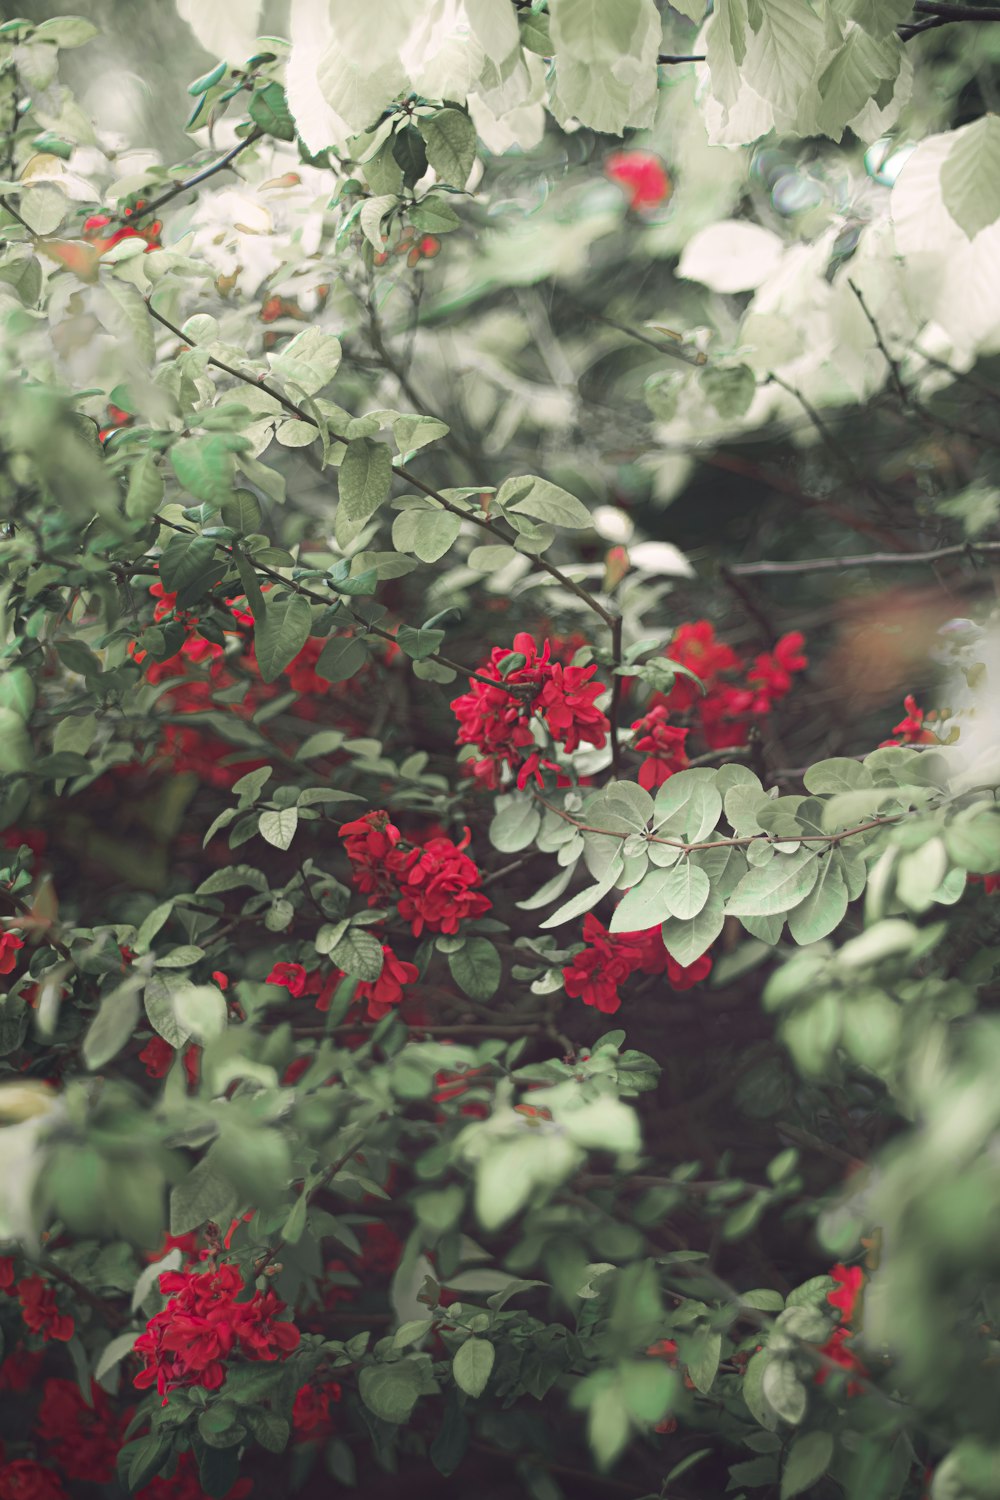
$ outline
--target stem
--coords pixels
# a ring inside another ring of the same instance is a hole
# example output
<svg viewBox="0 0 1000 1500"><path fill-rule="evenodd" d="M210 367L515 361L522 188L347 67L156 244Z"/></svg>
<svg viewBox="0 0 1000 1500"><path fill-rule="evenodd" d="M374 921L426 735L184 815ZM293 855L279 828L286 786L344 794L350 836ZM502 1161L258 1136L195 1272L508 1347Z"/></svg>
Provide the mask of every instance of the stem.
<svg viewBox="0 0 1000 1500"><path fill-rule="evenodd" d="M611 701L609 710L610 736L612 755L611 772L616 779L620 776L621 764L621 748L619 739L618 718L625 679L620 673L614 672ZM620 614L611 625L612 664L614 668L620 667L622 663L622 640L623 620Z"/></svg>
<svg viewBox="0 0 1000 1500"><path fill-rule="evenodd" d="M264 133L259 127L255 128L232 148L208 167L176 184L149 203L144 205L140 211L129 214L127 222L131 225L156 213L158 209L190 189L202 183L227 168L237 156L261 138Z"/></svg>
<svg viewBox="0 0 1000 1500"><path fill-rule="evenodd" d="M967 542L922 552L892 553L876 553L838 557L825 557L792 561L767 561L732 565L726 570L730 575L743 576L792 574L839 570L847 568L874 566L893 566L931 563L950 557L985 555L1000 553L1000 542Z"/></svg>

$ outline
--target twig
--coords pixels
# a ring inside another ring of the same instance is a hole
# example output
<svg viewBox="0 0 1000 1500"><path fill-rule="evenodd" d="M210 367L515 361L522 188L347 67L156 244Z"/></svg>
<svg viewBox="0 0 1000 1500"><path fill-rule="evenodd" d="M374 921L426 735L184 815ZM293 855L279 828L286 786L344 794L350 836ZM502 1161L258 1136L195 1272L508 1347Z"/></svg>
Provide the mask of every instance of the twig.
<svg viewBox="0 0 1000 1500"><path fill-rule="evenodd" d="M12 217L30 234L34 237L34 231L31 227L11 205L5 197L0 197L0 207Z"/></svg>
<svg viewBox="0 0 1000 1500"><path fill-rule="evenodd" d="M197 186L227 168L238 155L261 138L264 132L256 126L251 132L221 157L204 169L178 183L138 210L129 214L127 222L131 225L154 214L162 207L193 187Z"/></svg>
<svg viewBox="0 0 1000 1500"><path fill-rule="evenodd" d="M975 542L971 541L922 552L881 553L784 561L761 560L760 562L730 565L726 571L731 575L748 576L808 573L871 566L895 566L933 563L944 558L985 554L1000 553L1000 542Z"/></svg>

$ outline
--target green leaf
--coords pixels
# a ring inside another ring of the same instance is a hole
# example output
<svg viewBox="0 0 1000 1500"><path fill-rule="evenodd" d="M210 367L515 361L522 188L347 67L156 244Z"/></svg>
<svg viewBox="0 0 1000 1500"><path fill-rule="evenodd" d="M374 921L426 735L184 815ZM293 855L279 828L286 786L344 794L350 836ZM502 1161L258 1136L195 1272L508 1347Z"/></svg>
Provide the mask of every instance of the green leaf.
<svg viewBox="0 0 1000 1500"><path fill-rule="evenodd" d="M834 1438L828 1431L812 1431L796 1438L789 1449L781 1478L780 1500L791 1500L818 1481L828 1469L834 1450Z"/></svg>
<svg viewBox="0 0 1000 1500"><path fill-rule="evenodd" d="M459 229L461 221L455 209L444 198L437 194L428 194L411 208L409 212L410 223L422 232L440 235Z"/></svg>
<svg viewBox="0 0 1000 1500"><path fill-rule="evenodd" d="M543 12L536 12L532 10L519 10L518 17L521 45L528 50L546 59L552 56L553 49L548 16Z"/></svg>
<svg viewBox="0 0 1000 1500"><path fill-rule="evenodd" d="M629 1417L623 1394L619 1389L612 1387L604 1392L590 1403L588 1414L588 1439L599 1469L607 1470L627 1445L630 1429Z"/></svg>
<svg viewBox="0 0 1000 1500"><path fill-rule="evenodd" d="M134 1033L139 1016L138 980L132 977L102 997L98 1011L84 1038L82 1052L85 1064L92 1071L103 1066L119 1053Z"/></svg>
<svg viewBox="0 0 1000 1500"><path fill-rule="evenodd" d="M391 456L388 447L367 437L351 440L348 445L339 472L339 500L335 521L336 540L340 546L345 546L357 536L370 518L388 498L392 474Z"/></svg>
<svg viewBox="0 0 1000 1500"><path fill-rule="evenodd" d="M490 841L497 850L506 853L520 852L534 841L541 824L541 813L531 796L521 794L498 798L498 809L490 825L489 833Z"/></svg>
<svg viewBox="0 0 1000 1500"><path fill-rule="evenodd" d="M291 141L295 139L295 124L289 109L284 90L278 82L271 82L261 89L253 93L249 104L248 111L255 124L268 135L284 141Z"/></svg>
<svg viewBox="0 0 1000 1500"><path fill-rule="evenodd" d="M294 384L309 396L315 395L332 380L340 366L342 351L339 339L311 325L294 337L278 355L271 356L271 368L281 380Z"/></svg>
<svg viewBox="0 0 1000 1500"><path fill-rule="evenodd" d="M213 433L180 439L170 449L171 464L181 485L199 499L221 508L233 495L234 453L247 445L245 440L231 433Z"/></svg>
<svg viewBox="0 0 1000 1500"><path fill-rule="evenodd" d="M797 1425L805 1414L807 1403L806 1389L798 1377L793 1363L784 1359L772 1358L764 1368L762 1382L762 1393L777 1416L792 1425Z"/></svg>
<svg viewBox="0 0 1000 1500"><path fill-rule="evenodd" d="M91 21L79 16L68 15L54 17L43 21L34 29L33 40L51 43L62 49L76 48L85 44L100 34L99 29Z"/></svg>
<svg viewBox="0 0 1000 1500"><path fill-rule="evenodd" d="M586 529L592 526L591 516L586 506L564 489L536 476L523 476L506 479L495 496L497 506L517 514L523 514L546 523L572 529Z"/></svg>
<svg viewBox="0 0 1000 1500"><path fill-rule="evenodd" d="M778 854L765 866L751 869L741 880L727 903L726 915L764 917L780 915L792 909L810 893L819 875L819 864L814 850L803 847L794 853L786 855Z"/></svg>
<svg viewBox="0 0 1000 1500"><path fill-rule="evenodd" d="M445 631L436 629L416 628L401 624L396 630L396 640L402 651L413 660L421 661L433 655L445 639Z"/></svg>
<svg viewBox="0 0 1000 1500"><path fill-rule="evenodd" d="M848 892L843 873L843 863L838 851L834 849L817 859L818 874L813 888L803 901L789 912L788 921L789 930L794 940L801 945L815 942L827 936L839 926L847 910Z"/></svg>
<svg viewBox="0 0 1000 1500"><path fill-rule="evenodd" d="M334 637L327 642L322 651L316 665L316 673L332 684L347 680L358 672L367 662L368 652L363 640L357 637Z"/></svg>
<svg viewBox="0 0 1000 1500"><path fill-rule="evenodd" d="M418 130L411 124L407 124L394 136L391 149L393 158L403 173L403 179L405 186L412 190L415 185L426 173L428 160L424 142Z"/></svg>
<svg viewBox="0 0 1000 1500"><path fill-rule="evenodd" d="M818 762L807 768L803 775L803 782L809 792L814 794L829 793L844 793L871 788L873 784L871 772L858 761L845 757L835 757Z"/></svg>
<svg viewBox="0 0 1000 1500"><path fill-rule="evenodd" d="M665 836L682 836L687 843L703 842L715 828L722 813L722 797L715 783L715 772L697 768L678 772L661 785L655 798L653 816L654 831Z"/></svg>
<svg viewBox="0 0 1000 1500"><path fill-rule="evenodd" d="M903 42L893 33L879 40L857 27L849 32L821 74L817 86L820 100L816 118L820 131L839 142L847 125L858 115L885 84L893 82L899 74L903 53Z"/></svg>
<svg viewBox="0 0 1000 1500"><path fill-rule="evenodd" d="M214 1171L207 1158L202 1158L183 1181L173 1188L170 1197L170 1234L175 1235L187 1234L209 1220L228 1223L237 1205L237 1195L232 1185Z"/></svg>
<svg viewBox="0 0 1000 1500"><path fill-rule="evenodd" d="M716 1331L706 1327L699 1330L697 1334L685 1341L683 1347L688 1373L696 1388L704 1394L710 1392L717 1374L722 1350L722 1335Z"/></svg>
<svg viewBox="0 0 1000 1500"><path fill-rule="evenodd" d="M383 252L386 237L383 233L382 226L383 220L390 210L398 205L400 201L397 195L388 193L369 198L363 203L359 216L360 226L366 238L377 252Z"/></svg>
<svg viewBox="0 0 1000 1500"><path fill-rule="evenodd" d="M483 937L469 937L461 948L447 956L451 975L464 993L474 999L484 1001L491 999L498 989L502 972L500 957L493 943Z"/></svg>
<svg viewBox="0 0 1000 1500"><path fill-rule="evenodd" d="M475 128L469 116L458 109L446 107L417 122L426 147L427 159L441 181L460 189L465 187L475 159L477 138Z"/></svg>
<svg viewBox="0 0 1000 1500"><path fill-rule="evenodd" d="M397 1425L407 1422L421 1393L421 1383L418 1370L411 1361L404 1360L393 1364L369 1365L362 1369L359 1376L358 1387L363 1403L381 1420Z"/></svg>
<svg viewBox="0 0 1000 1500"><path fill-rule="evenodd" d="M269 1452L278 1454L283 1452L288 1444L290 1436L290 1427L289 1422L272 1411L260 1410L253 1410L246 1413L246 1420L253 1435L263 1448Z"/></svg>
<svg viewBox="0 0 1000 1500"><path fill-rule="evenodd" d="M941 167L940 181L943 201L950 215L970 240L997 221L1000 216L1000 115L988 113L969 125L955 131L955 139Z"/></svg>
<svg viewBox="0 0 1000 1500"><path fill-rule="evenodd" d="M906 20L913 10L912 0L836 0L835 9L846 18L856 21L861 28L873 36L879 37L891 34L900 23Z"/></svg>
<svg viewBox="0 0 1000 1500"><path fill-rule="evenodd" d="M710 364L703 368L699 376L699 382L708 399L721 417L729 419L743 416L751 406L757 387L757 379L753 371L745 364L716 366Z"/></svg>
<svg viewBox="0 0 1000 1500"><path fill-rule="evenodd" d="M815 66L826 45L825 27L809 0L757 0L750 9L751 33L748 38L744 72L746 82L782 116L793 122L804 101L811 102Z"/></svg>
<svg viewBox="0 0 1000 1500"><path fill-rule="evenodd" d="M684 919L696 916L709 898L710 884L706 873L686 859L671 868L653 868L627 892L612 916L609 931L614 932L641 932L660 924L669 916L678 916Z"/></svg>
<svg viewBox="0 0 1000 1500"><path fill-rule="evenodd" d="M346 974L363 982L374 982L382 972L384 957L381 943L369 932L361 928L351 928L330 951L329 956L332 962Z"/></svg>
<svg viewBox="0 0 1000 1500"><path fill-rule="evenodd" d="M495 1362L496 1352L494 1345L485 1339L470 1337L457 1350L452 1363L453 1378L460 1389L473 1398L477 1398L482 1395L486 1387Z"/></svg>
<svg viewBox="0 0 1000 1500"><path fill-rule="evenodd" d="M613 887L621 873L623 861L618 853L608 867L603 877L593 885L586 888L542 921L539 925L543 929L559 926L578 917L591 910Z"/></svg>
<svg viewBox="0 0 1000 1500"><path fill-rule="evenodd" d="M221 516L223 523L241 536L256 532L261 524L262 514L260 503L255 495L251 491L244 489L236 489L230 499L222 505Z"/></svg>
<svg viewBox="0 0 1000 1500"><path fill-rule="evenodd" d="M267 601L263 618L255 617L254 634L255 652L262 679L268 683L273 682L303 648L310 636L312 621L312 610L307 600L297 593L277 599L272 598Z"/></svg>
<svg viewBox="0 0 1000 1500"><path fill-rule="evenodd" d="M462 523L460 517L449 512L414 508L402 511L395 519L392 530L393 546L399 551L411 553L426 563L433 563L445 555L459 535Z"/></svg>
<svg viewBox="0 0 1000 1500"><path fill-rule="evenodd" d="M143 522L150 520L162 502L164 491L164 481L152 452L146 451L131 465L125 503L126 514L131 519Z"/></svg>
<svg viewBox="0 0 1000 1500"><path fill-rule="evenodd" d="M193 1037L201 1044L225 1032L227 1022L227 1006L222 992L214 985L196 984L185 981L174 990L172 998L177 1025L186 1036Z"/></svg>
<svg viewBox="0 0 1000 1500"><path fill-rule="evenodd" d="M197 597L222 578L226 569L225 560L217 552L214 538L196 534L179 534L171 537L160 558L159 572L161 581L167 590Z"/></svg>
<svg viewBox="0 0 1000 1500"><path fill-rule="evenodd" d="M0 265L0 281L14 292L25 306L34 308L40 295L42 283L40 262L32 255L17 254Z"/></svg>
<svg viewBox="0 0 1000 1500"><path fill-rule="evenodd" d="M286 808L265 810L261 813L258 826L261 837L272 846L284 851L290 847L298 825L298 810L292 806Z"/></svg>
<svg viewBox="0 0 1000 1500"><path fill-rule="evenodd" d="M619 1367L620 1386L625 1405L632 1419L637 1423L652 1424L659 1422L669 1413L680 1383L678 1374L661 1360L653 1358L623 1362Z"/></svg>
<svg viewBox="0 0 1000 1500"><path fill-rule="evenodd" d="M692 920L681 920L672 916L663 921L661 928L661 934L666 951L681 965L689 966L705 953L722 931L725 920L724 898L713 889L701 911Z"/></svg>

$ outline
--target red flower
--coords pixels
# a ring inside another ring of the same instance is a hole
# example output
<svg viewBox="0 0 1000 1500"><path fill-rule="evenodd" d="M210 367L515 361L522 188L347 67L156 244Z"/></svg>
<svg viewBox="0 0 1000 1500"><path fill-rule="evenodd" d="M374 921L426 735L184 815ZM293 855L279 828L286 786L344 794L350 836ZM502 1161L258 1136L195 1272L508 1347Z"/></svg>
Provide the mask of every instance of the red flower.
<svg viewBox="0 0 1000 1500"><path fill-rule="evenodd" d="M671 192L671 183L659 157L649 152L638 150L626 150L612 153L605 161L605 174L627 190L629 197L629 206L632 210L659 204L668 198Z"/></svg>
<svg viewBox="0 0 1000 1500"><path fill-rule="evenodd" d="M415 982L419 976L417 965L398 959L389 945L383 945L383 968L377 980L358 983L354 998L366 1003L366 1018L375 1021L379 1020L404 999L404 987ZM317 1005L317 1009L328 1009L328 1001L327 1006Z"/></svg>
<svg viewBox="0 0 1000 1500"><path fill-rule="evenodd" d="M24 1279L17 1286L17 1292L21 1303L22 1317L25 1324L30 1330L39 1334L46 1341L53 1339L62 1342L68 1342L74 1335L74 1320L71 1315L59 1313L54 1290L44 1282L41 1276L35 1275Z"/></svg>
<svg viewBox="0 0 1000 1500"><path fill-rule="evenodd" d="M522 789L532 778L542 786L541 766L554 766L539 755L531 723L533 716L546 725L551 738L571 752L583 743L604 747L610 722L593 704L606 690L603 684L591 681L597 666L575 667L551 660L551 642L547 639L540 654L532 637L524 632L515 636L512 648L494 647L489 662L479 668L479 674L498 686L470 678L469 691L450 703L459 721L457 743L475 745L486 758L469 763L473 774L488 789L498 788L505 768L517 772L517 786ZM523 664L502 671L502 664L515 655L525 658Z"/></svg>
<svg viewBox="0 0 1000 1500"><path fill-rule="evenodd" d="M18 1460L0 1467L0 1500L67 1500L66 1493L59 1479L46 1468L30 1460Z"/></svg>
<svg viewBox="0 0 1000 1500"><path fill-rule="evenodd" d="M189 1449L180 1454L175 1471L170 1477L156 1477L136 1492L135 1500L205 1500L205 1492L202 1487L195 1458ZM243 1500L252 1492L253 1484L249 1478L240 1478L226 1493L222 1500Z"/></svg>
<svg viewBox="0 0 1000 1500"><path fill-rule="evenodd" d="M820 1350L821 1354L844 1369L865 1377L868 1373L866 1367L847 1345L853 1335L852 1330L844 1325L834 1330L830 1337ZM814 1378L817 1385L824 1385L831 1371L823 1365L817 1371ZM863 1386L856 1381L848 1381L846 1391L848 1396L854 1396L861 1393Z"/></svg>
<svg viewBox="0 0 1000 1500"><path fill-rule="evenodd" d="M748 676L748 683L771 701L775 701L787 695L792 685L792 674L804 670L808 664L808 660L802 652L804 637L801 632L793 632L781 637L776 644L773 652L758 655Z"/></svg>
<svg viewBox="0 0 1000 1500"><path fill-rule="evenodd" d="M320 1386L309 1384L302 1386L296 1394L292 1415L292 1426L297 1439L307 1441L318 1441L327 1436L334 1427L329 1405L341 1401L342 1389L337 1382L328 1382Z"/></svg>
<svg viewBox="0 0 1000 1500"><path fill-rule="evenodd" d="M712 960L706 953L687 968L677 963L665 950L658 927L641 933L610 934L592 913L584 917L583 935L586 946L563 970L564 985L567 994L607 1014L614 1014L620 1007L619 985L637 971L649 975L665 973L672 988L678 991L689 988L706 977L711 970Z"/></svg>
<svg viewBox="0 0 1000 1500"><path fill-rule="evenodd" d="M15 1262L13 1258L8 1256L2 1256L0 1260L0 1290L12 1296L16 1279Z"/></svg>
<svg viewBox="0 0 1000 1500"><path fill-rule="evenodd" d="M470 841L470 831L466 829L461 843L457 845L449 838L432 838L417 851L413 863L409 864L402 879L398 908L400 917L410 922L413 935L419 937L424 930L454 935L462 921L482 915L492 907L490 900L477 889L481 879L478 867L463 851Z"/></svg>
<svg viewBox="0 0 1000 1500"><path fill-rule="evenodd" d="M307 974L303 965L296 963L288 963L282 962L274 965L264 982L286 988L291 998L301 998L305 990L307 979Z"/></svg>
<svg viewBox="0 0 1000 1500"><path fill-rule="evenodd" d="M939 744L937 737L929 730L923 727L926 711L919 708L912 693L904 698L905 717L893 728L893 734L902 738L885 740L879 747L901 744Z"/></svg>
<svg viewBox="0 0 1000 1500"><path fill-rule="evenodd" d="M157 1079L165 1076L174 1060L175 1050L166 1040L158 1035L154 1035L138 1055L138 1059L144 1066L149 1077Z"/></svg>
<svg viewBox="0 0 1000 1500"><path fill-rule="evenodd" d="M135 1349L147 1363L134 1382L142 1390L155 1384L166 1405L166 1393L178 1386L200 1386L207 1390L218 1390L225 1381L225 1361L237 1351L249 1359L273 1360L287 1356L298 1346L300 1335L295 1324L275 1321L285 1305L271 1292L256 1292L246 1301L235 1300L244 1290L243 1278L235 1265L223 1264L215 1270L161 1273L160 1290L170 1298L165 1308L148 1322L146 1332L136 1341Z"/></svg>
<svg viewBox="0 0 1000 1500"><path fill-rule="evenodd" d="M830 1271L831 1277L840 1284L837 1289L828 1293L826 1299L830 1305L838 1309L841 1315L841 1322L847 1324L853 1321L865 1279L863 1269L859 1266L847 1267L838 1263Z"/></svg>
<svg viewBox="0 0 1000 1500"><path fill-rule="evenodd" d="M633 747L647 756L639 770L638 783L647 790L654 791L673 774L686 768L689 764L684 745L690 730L666 724L667 708L661 703L650 709L646 715L632 724L632 730L637 736Z"/></svg>
<svg viewBox="0 0 1000 1500"><path fill-rule="evenodd" d="M5 931L0 936L0 974L8 974L12 972L15 966L17 951L25 946L23 940L11 931Z"/></svg>
<svg viewBox="0 0 1000 1500"><path fill-rule="evenodd" d="M354 867L352 879L359 890L369 895L369 904L374 906L391 897L395 875L405 866L406 856L399 848L401 834L384 810L373 810L356 820L343 824L340 829L340 837L344 840L346 856Z"/></svg>
<svg viewBox="0 0 1000 1500"><path fill-rule="evenodd" d="M68 1479L94 1483L109 1483L114 1477L117 1455L121 1445L126 1416L115 1412L105 1392L97 1385L91 1385L92 1406L86 1403L75 1381L54 1378L46 1380L37 1418L37 1433L51 1445L52 1455Z"/></svg>
<svg viewBox="0 0 1000 1500"><path fill-rule="evenodd" d="M0 1368L0 1391L8 1391L12 1393L22 1393L34 1388L40 1371L45 1360L45 1351L29 1351L20 1340L13 1350L6 1355Z"/></svg>
<svg viewBox="0 0 1000 1500"><path fill-rule="evenodd" d="M389 1226L380 1221L365 1225L361 1232L362 1245L361 1260L363 1267L382 1279L388 1279L397 1270L403 1251L403 1242Z"/></svg>
<svg viewBox="0 0 1000 1500"><path fill-rule="evenodd" d="M109 237L102 236L100 231L113 222L111 216L106 214L96 214L87 218L84 224L83 237L95 245L100 255L124 239L138 237L147 241L147 249L162 248L159 239L162 222L156 219L144 228L139 229L127 224L113 231ZM128 207L124 211L124 216L128 217L145 207L143 201L138 200L134 210Z"/></svg>

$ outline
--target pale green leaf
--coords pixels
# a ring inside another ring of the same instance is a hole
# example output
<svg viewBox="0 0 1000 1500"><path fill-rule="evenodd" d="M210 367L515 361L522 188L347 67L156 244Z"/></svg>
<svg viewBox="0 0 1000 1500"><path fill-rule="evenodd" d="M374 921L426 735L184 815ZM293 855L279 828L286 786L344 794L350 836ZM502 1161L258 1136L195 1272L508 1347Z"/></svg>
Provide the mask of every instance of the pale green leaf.
<svg viewBox="0 0 1000 1500"><path fill-rule="evenodd" d="M474 936L466 939L462 947L448 955L448 963L452 976L462 991L473 999L484 1001L491 999L498 989L502 971L500 957L493 943L483 937Z"/></svg>
<svg viewBox="0 0 1000 1500"><path fill-rule="evenodd" d="M506 479L496 494L496 504L512 512L524 514L541 521L571 529L586 529L592 525L590 512L581 502L564 489L536 476L524 476Z"/></svg>
<svg viewBox="0 0 1000 1500"><path fill-rule="evenodd" d="M989 113L956 131L954 141L941 167L940 181L943 201L950 215L970 240L997 221L1000 216L1000 115Z"/></svg>
<svg viewBox="0 0 1000 1500"><path fill-rule="evenodd" d="M448 107L437 111L431 116L418 120L418 127L426 147L428 161L440 180L460 189L465 187L475 158L477 140L475 127L468 115L457 109Z"/></svg>
<svg viewBox="0 0 1000 1500"><path fill-rule="evenodd" d="M85 1064L92 1071L103 1066L116 1056L133 1036L139 1016L139 993L140 981L136 978L130 978L102 997L98 1010L83 1040L82 1053Z"/></svg>
<svg viewBox="0 0 1000 1500"><path fill-rule="evenodd" d="M790 1500L809 1488L819 1480L829 1467L834 1451L834 1438L830 1432L815 1430L798 1436L788 1451L781 1479L780 1500Z"/></svg>
<svg viewBox="0 0 1000 1500"><path fill-rule="evenodd" d="M392 478L391 456L387 445L362 436L349 442L339 472L339 500L335 521L335 531L338 544L343 547L353 540L388 497Z"/></svg>
<svg viewBox="0 0 1000 1500"><path fill-rule="evenodd" d="M842 861L837 850L833 850L817 859L818 873L813 888L801 903L789 912L788 919L789 930L794 940L802 945L818 941L835 930L843 919L848 905L848 892L843 873Z"/></svg>
<svg viewBox="0 0 1000 1500"><path fill-rule="evenodd" d="M750 870L741 880L727 904L727 915L774 916L791 910L809 894L820 872L815 851L807 847L790 854L777 854L766 866Z"/></svg>
<svg viewBox="0 0 1000 1500"><path fill-rule="evenodd" d="M298 825L298 810L292 807L277 809L269 809L261 813L258 826L261 837L272 846L284 851L290 847Z"/></svg>
<svg viewBox="0 0 1000 1500"><path fill-rule="evenodd" d="M339 368L341 357L341 342L333 335L311 326L294 337L282 350L280 354L270 356L272 370L282 380L293 383L308 395L313 396L331 381Z"/></svg>
<svg viewBox="0 0 1000 1500"><path fill-rule="evenodd" d="M496 1352L494 1345L486 1339L471 1337L464 1342L455 1353L452 1364L453 1378L460 1389L473 1398L481 1396L486 1388L495 1362Z"/></svg>

